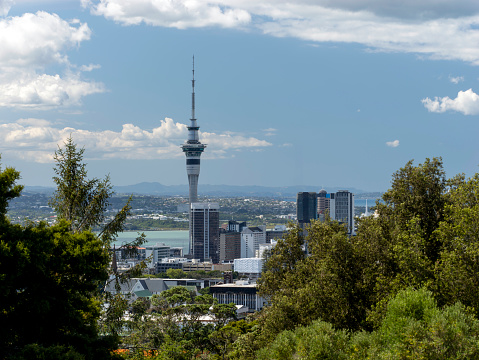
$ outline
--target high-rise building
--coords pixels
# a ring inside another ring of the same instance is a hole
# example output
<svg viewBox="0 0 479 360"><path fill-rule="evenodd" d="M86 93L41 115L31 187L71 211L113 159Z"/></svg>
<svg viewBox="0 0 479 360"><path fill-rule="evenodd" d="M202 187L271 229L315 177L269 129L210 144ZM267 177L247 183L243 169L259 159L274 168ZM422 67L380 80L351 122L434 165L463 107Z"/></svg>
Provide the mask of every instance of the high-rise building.
<svg viewBox="0 0 479 360"><path fill-rule="evenodd" d="M220 252L219 261L231 261L241 257L241 233L236 231L228 231L222 230L224 231L220 231Z"/></svg>
<svg viewBox="0 0 479 360"><path fill-rule="evenodd" d="M339 190L338 192L330 194L331 195L330 208L330 216L332 220L336 220L347 225L348 232L351 236L355 234L354 209L354 194L346 190Z"/></svg>
<svg viewBox="0 0 479 360"><path fill-rule="evenodd" d="M327 190L321 189L317 195L317 207L318 218L322 221L326 220L325 219L326 213L330 213L330 194L329 194L325 191Z"/></svg>
<svg viewBox="0 0 479 360"><path fill-rule="evenodd" d="M297 220L299 224L303 224L310 223L310 220L317 219L317 194L314 192L299 192L297 195Z"/></svg>
<svg viewBox="0 0 479 360"><path fill-rule="evenodd" d="M188 127L188 140L182 145L182 149L186 156L186 167L189 185L189 204L197 202L197 195L198 179L200 171L200 157L206 146L206 144L202 144L199 140L198 132L199 128L195 115L195 90L194 67L194 56L193 59L193 66L192 89L192 104L190 124Z"/></svg>
<svg viewBox="0 0 479 360"><path fill-rule="evenodd" d="M227 230L230 231L236 232L240 232L247 226L246 222L238 222L233 220L229 220Z"/></svg>
<svg viewBox="0 0 479 360"><path fill-rule="evenodd" d="M266 242L266 225L261 225L257 227L246 227L242 229L241 236L241 258L251 258L256 256L256 251L259 250L259 244Z"/></svg>
<svg viewBox="0 0 479 360"><path fill-rule="evenodd" d="M216 203L191 203L190 212L190 222L189 226L190 234L190 256L201 261L210 260L214 263L219 263L219 205Z"/></svg>

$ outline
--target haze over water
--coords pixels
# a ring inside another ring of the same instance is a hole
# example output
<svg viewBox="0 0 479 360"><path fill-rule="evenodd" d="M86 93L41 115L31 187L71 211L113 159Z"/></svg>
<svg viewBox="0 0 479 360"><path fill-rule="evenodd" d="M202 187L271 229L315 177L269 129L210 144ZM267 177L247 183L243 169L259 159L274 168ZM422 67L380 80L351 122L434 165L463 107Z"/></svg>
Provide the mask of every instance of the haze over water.
<svg viewBox="0 0 479 360"><path fill-rule="evenodd" d="M188 241L188 230L176 230L172 231L131 231L119 233L117 239L114 244L118 247L125 243L133 240L137 237L139 233L145 233L147 242L143 245L151 246L149 245L154 245L157 243L163 243L169 246L174 247L182 247L184 255L188 254L189 250Z"/></svg>

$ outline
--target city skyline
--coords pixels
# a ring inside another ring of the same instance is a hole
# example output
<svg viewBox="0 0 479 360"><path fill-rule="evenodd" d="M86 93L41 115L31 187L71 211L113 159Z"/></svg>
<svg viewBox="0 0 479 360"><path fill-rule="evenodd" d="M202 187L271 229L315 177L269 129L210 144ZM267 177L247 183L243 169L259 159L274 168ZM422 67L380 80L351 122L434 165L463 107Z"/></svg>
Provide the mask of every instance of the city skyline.
<svg viewBox="0 0 479 360"><path fill-rule="evenodd" d="M316 185L315 192L322 187L357 188L367 191L383 191L390 187L391 175L409 160L422 163L426 157L442 156L448 177L462 172L471 177L477 170L479 155L476 137L479 127L478 65L479 61L479 4L473 1L451 4L440 1L391 3L377 0L338 1L320 0L316 2L302 0L291 3L272 1L175 1L164 3L151 0L139 0L134 3L123 0L0 0L0 148L2 167L12 166L21 172L23 185L53 186L53 153L70 134L79 146L84 146L89 175L99 177L110 174L112 184L119 186L147 182L158 182L165 185L186 184L185 161L181 146L188 135L191 83L191 57L196 56L197 115L201 124L200 139L209 149L203 154L201 184L261 185L268 186Z"/></svg>

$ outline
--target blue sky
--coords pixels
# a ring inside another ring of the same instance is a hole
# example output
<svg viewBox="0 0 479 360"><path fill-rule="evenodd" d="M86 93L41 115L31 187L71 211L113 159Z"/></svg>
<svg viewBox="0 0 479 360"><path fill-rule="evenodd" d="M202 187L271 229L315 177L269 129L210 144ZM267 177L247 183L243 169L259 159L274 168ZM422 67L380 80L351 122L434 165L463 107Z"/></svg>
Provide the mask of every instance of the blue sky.
<svg viewBox="0 0 479 360"><path fill-rule="evenodd" d="M200 140L209 145L202 157L199 192L202 184L262 185L268 186L311 185L315 191L323 187L352 187L369 191L383 191L389 187L392 173L412 158L419 164L427 157L442 156L448 177L463 172L470 177L476 172L479 161L479 73L479 1L412 1L358 0L241 1L165 0L24 0L10 1L0 0L0 149L3 166L13 166L22 172L22 184L52 186L52 155L70 134L79 145L84 147L90 177L110 174L113 185L125 185L154 180L166 185L187 183L184 155L179 147L186 138L191 106L191 66L194 53L196 73L196 115L200 128Z"/></svg>

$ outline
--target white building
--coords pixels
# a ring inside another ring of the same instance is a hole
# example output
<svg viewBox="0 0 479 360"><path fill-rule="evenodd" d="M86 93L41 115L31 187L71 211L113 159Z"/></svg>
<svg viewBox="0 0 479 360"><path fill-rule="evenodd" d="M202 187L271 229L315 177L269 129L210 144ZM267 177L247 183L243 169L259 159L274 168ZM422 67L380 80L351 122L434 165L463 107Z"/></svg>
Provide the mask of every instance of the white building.
<svg viewBox="0 0 479 360"><path fill-rule="evenodd" d="M235 284L220 284L210 287L210 291L214 298L217 299L219 304L225 304L234 303L237 305L243 305L249 308L249 312L259 311L266 304L266 300L258 295L256 291L256 284L251 284L247 281L236 281Z"/></svg>
<svg viewBox="0 0 479 360"><path fill-rule="evenodd" d="M234 268L234 271L238 272L239 274L246 275L256 278L260 276L263 266L263 258L252 257L254 258L247 258L235 259L233 264Z"/></svg>
<svg viewBox="0 0 479 360"><path fill-rule="evenodd" d="M148 246L144 246L145 258L150 260L146 263L148 268L152 268L156 263L161 261L161 259L171 257L176 255L183 256L183 249L180 247L171 247L163 243L157 243L154 245Z"/></svg>
<svg viewBox="0 0 479 360"><path fill-rule="evenodd" d="M242 229L241 236L241 258L252 258L256 256L256 251L259 250L259 243L266 243L266 225L262 225L257 227L246 227Z"/></svg>

